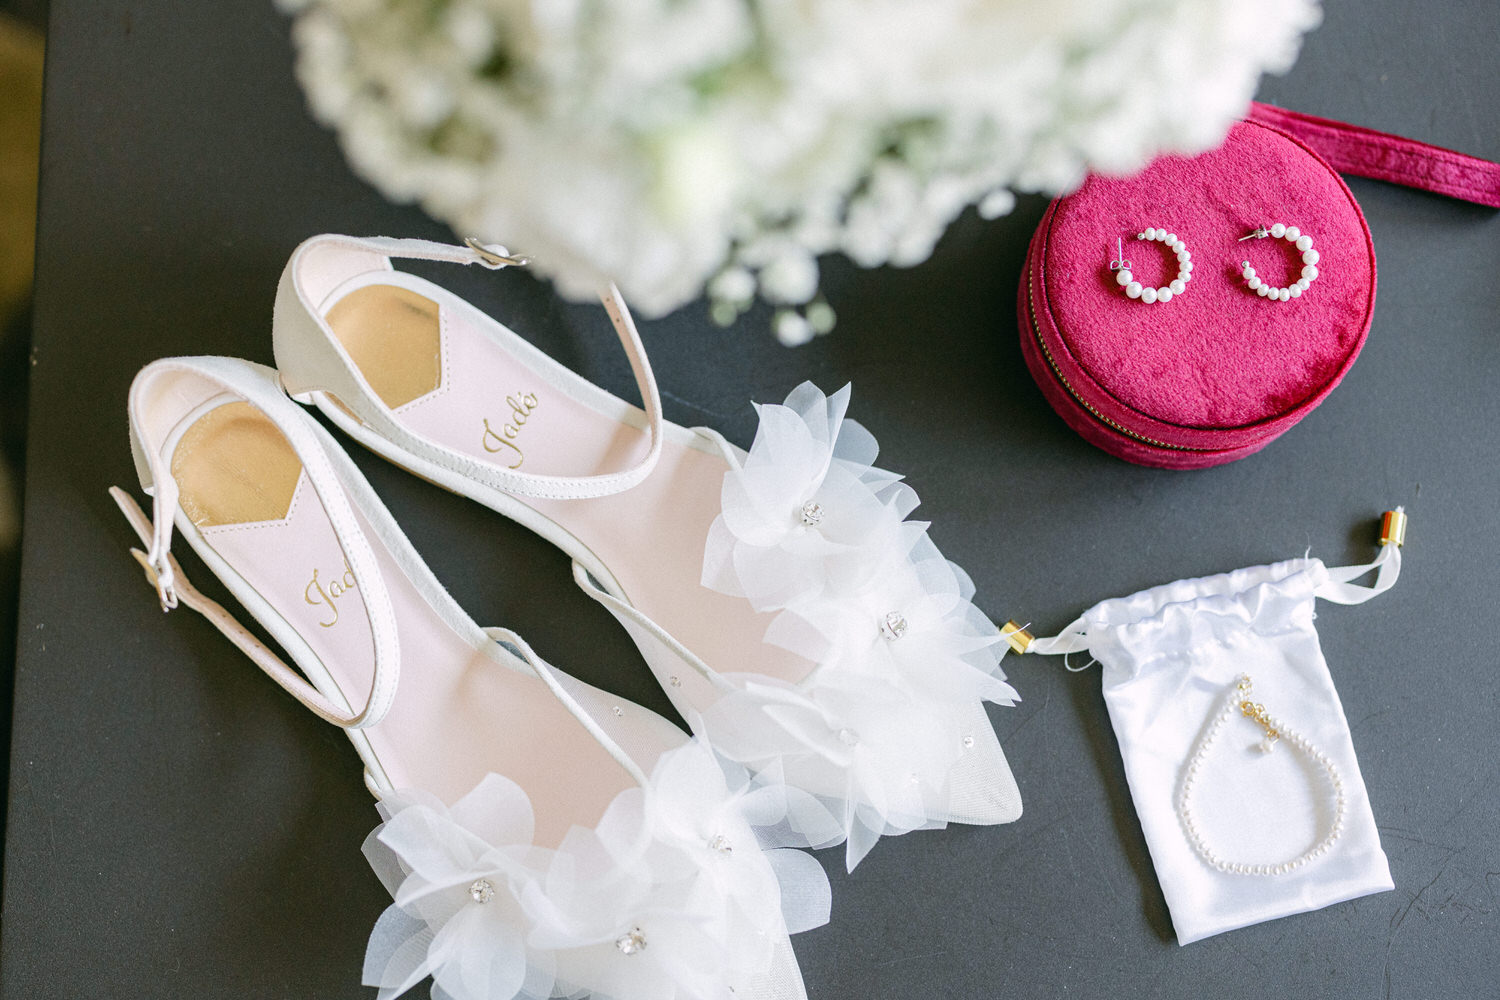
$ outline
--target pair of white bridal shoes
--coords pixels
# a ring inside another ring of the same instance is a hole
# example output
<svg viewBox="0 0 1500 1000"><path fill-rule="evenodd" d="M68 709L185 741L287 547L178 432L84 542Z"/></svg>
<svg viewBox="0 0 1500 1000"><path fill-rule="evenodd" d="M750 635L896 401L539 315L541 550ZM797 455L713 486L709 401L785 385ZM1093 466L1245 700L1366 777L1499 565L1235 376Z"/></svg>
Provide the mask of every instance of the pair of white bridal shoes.
<svg viewBox="0 0 1500 1000"><path fill-rule="evenodd" d="M394 998L430 975L439 1000L596 996L622 1000L793 1000L806 996L787 935L827 921L830 895L821 867L794 847L845 845L851 870L880 836L954 823L999 824L1020 816L1019 794L982 704L1016 700L999 667L1005 641L969 600L974 587L908 517L918 500L900 478L875 467L875 439L845 415L848 387L830 397L804 383L780 405L759 406L760 427L748 454L707 428L686 429L663 420L656 384L632 319L612 287L603 300L631 362L645 408L632 407L556 363L487 315L433 283L392 268L391 259L417 258L496 268L524 263L501 248L320 235L294 252L277 291L274 331L277 370L225 357L155 361L135 378L129 404L132 449L153 516L113 490L147 550L136 552L166 609L182 603L202 613L292 696L350 734L383 817L365 851L395 901L373 930L364 980ZM294 400L315 405L334 425L399 466L523 523L570 554L576 582L620 619L693 733L551 667L512 631L480 628L445 593L337 442ZM188 583L169 549L174 530L286 652L290 666Z"/></svg>

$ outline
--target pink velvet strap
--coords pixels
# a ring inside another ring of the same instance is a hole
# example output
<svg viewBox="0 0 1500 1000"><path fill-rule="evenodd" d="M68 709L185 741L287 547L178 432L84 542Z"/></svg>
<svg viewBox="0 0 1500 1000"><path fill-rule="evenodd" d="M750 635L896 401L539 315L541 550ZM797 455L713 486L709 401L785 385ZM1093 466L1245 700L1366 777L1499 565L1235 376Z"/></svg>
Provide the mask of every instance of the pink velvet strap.
<svg viewBox="0 0 1500 1000"><path fill-rule="evenodd" d="M1338 171L1424 190L1490 207L1500 208L1500 164L1399 136L1260 103L1252 103L1248 119L1281 129L1308 145Z"/></svg>

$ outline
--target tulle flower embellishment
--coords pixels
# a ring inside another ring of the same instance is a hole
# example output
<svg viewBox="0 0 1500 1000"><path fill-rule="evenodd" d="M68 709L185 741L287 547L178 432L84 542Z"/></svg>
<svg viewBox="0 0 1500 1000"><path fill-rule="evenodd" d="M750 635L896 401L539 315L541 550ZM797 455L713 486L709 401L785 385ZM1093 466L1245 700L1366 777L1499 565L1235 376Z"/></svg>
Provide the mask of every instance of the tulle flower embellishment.
<svg viewBox="0 0 1500 1000"><path fill-rule="evenodd" d="M705 727L719 753L756 771L779 765L787 782L812 791L822 810L803 811L809 829L833 822L847 841L851 869L879 836L941 825L960 814L974 822L1000 822L982 803L966 813L959 803L986 799L994 790L973 785L1004 780L1004 761L981 706L983 700L1011 706L1020 699L999 666L1005 647L999 630L972 602L974 584L962 569L945 559L928 537L926 523L906 520L919 499L897 476L874 466L878 445L866 429L846 418L850 388L828 396L804 382L779 406L759 405L760 426L750 451L725 474L721 512L707 535L703 581L706 587L746 598L759 612L774 613L764 641L793 652L816 666L795 686L752 675L726 678L733 689L705 713Z"/></svg>
<svg viewBox="0 0 1500 1000"><path fill-rule="evenodd" d="M711 527L703 577L704 586L746 598L759 611L777 609L846 588L867 576L884 551L903 544L906 517L917 504L916 494L895 475L873 466L879 450L874 437L857 422L845 419L851 391L847 385L829 398L810 383L802 383L782 405L757 405L760 423L755 442L741 466L726 475L722 491L722 512Z"/></svg>
<svg viewBox="0 0 1500 1000"><path fill-rule="evenodd" d="M814 861L797 851L762 851L746 815L784 825L785 799L776 790L745 784L731 792L712 753L695 741L662 757L648 784L619 793L594 829L573 827L555 849L534 845L531 801L517 784L493 773L451 807L422 793L398 793L380 803L385 822L367 839L365 852L395 900L378 921L366 955L365 982L379 987L381 1000L397 997L431 974L434 1000L526 1000L593 995L619 1000L668 1000L737 995L756 998L780 983L800 982L783 930L803 930L828 920L828 881Z"/></svg>
<svg viewBox="0 0 1500 1000"><path fill-rule="evenodd" d="M923 532L914 529L905 537L910 547L893 546L871 560L869 573L863 580L815 600L797 602L781 611L772 621L765 640L819 664L822 671L877 676L923 690L928 696L957 701L975 699L1013 706L1020 698L999 667L1005 646L996 626L971 602L974 585L962 568L945 559ZM921 528L908 522L907 529Z"/></svg>

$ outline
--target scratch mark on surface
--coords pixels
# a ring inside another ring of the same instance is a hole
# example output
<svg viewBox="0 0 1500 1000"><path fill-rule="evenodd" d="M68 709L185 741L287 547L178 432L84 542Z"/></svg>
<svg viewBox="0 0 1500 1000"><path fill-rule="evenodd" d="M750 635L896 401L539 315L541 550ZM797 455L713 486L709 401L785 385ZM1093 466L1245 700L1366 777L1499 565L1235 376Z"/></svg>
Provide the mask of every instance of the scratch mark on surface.
<svg viewBox="0 0 1500 1000"><path fill-rule="evenodd" d="M1415 894L1411 896L1407 903L1392 915L1388 930L1383 971L1384 987L1384 995L1387 1000L1392 996L1391 959L1396 934L1409 912L1426 891L1432 887L1445 872L1454 854L1450 852L1441 865L1436 875Z"/></svg>
<svg viewBox="0 0 1500 1000"><path fill-rule="evenodd" d="M1431 888L1446 871L1453 854L1450 854L1444 861L1437 873L1425 886L1409 899L1407 903L1393 916L1389 929L1389 935L1393 936L1400 927L1413 907L1427 890Z"/></svg>
<svg viewBox="0 0 1500 1000"><path fill-rule="evenodd" d="M723 421L731 418L731 414L711 409L696 401L679 396L664 389L659 389L660 394L663 399L687 408L697 413L711 417L718 421Z"/></svg>
<svg viewBox="0 0 1500 1000"><path fill-rule="evenodd" d="M1043 701L1036 711L1027 716L1019 723L1015 729L1008 734L1007 739L1012 741L1034 720L1045 713L1050 704L1052 693L1050 689L1046 693Z"/></svg>
<svg viewBox="0 0 1500 1000"><path fill-rule="evenodd" d="M940 957L947 953L944 949L936 952L910 956L903 956L883 962L877 963L876 968L882 968L902 963Z"/></svg>

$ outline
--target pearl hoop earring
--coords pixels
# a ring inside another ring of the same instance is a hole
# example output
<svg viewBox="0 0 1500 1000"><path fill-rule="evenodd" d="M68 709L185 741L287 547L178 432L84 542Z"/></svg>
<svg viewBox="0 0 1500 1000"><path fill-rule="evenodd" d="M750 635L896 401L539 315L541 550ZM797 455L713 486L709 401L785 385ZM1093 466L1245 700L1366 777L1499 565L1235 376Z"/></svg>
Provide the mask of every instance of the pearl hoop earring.
<svg viewBox="0 0 1500 1000"><path fill-rule="evenodd" d="M1303 233L1295 226L1288 226L1279 222L1269 227L1261 226L1240 240L1267 238L1284 239L1300 251L1303 264L1299 280L1286 287L1273 287L1258 277L1255 269L1247 259L1242 262L1242 275L1248 289L1255 291L1258 296L1274 301L1285 302L1301 296L1318 276L1320 253L1313 248L1312 236Z"/></svg>
<svg viewBox="0 0 1500 1000"><path fill-rule="evenodd" d="M1127 296L1147 304L1159 302L1165 303L1184 292L1193 270L1191 255L1184 242L1164 228L1159 229L1153 227L1137 234L1137 239L1161 242L1174 252L1178 262L1178 276L1167 285L1157 288L1144 287L1134 278L1129 261L1123 259L1123 240L1116 240L1120 256L1110 262L1109 268L1116 273L1116 283L1123 287Z"/></svg>

